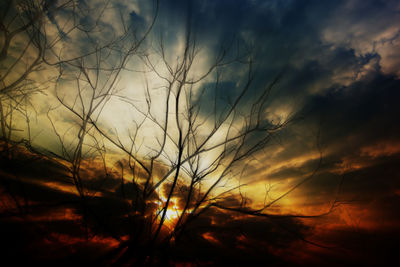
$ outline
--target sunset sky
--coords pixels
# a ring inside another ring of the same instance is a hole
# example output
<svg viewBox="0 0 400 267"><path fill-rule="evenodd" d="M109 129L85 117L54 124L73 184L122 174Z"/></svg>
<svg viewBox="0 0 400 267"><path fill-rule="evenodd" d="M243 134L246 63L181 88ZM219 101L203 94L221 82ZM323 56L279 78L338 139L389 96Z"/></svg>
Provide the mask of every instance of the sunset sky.
<svg viewBox="0 0 400 267"><path fill-rule="evenodd" d="M328 214L315 218L288 217L272 220L219 209L210 209L193 225L191 246L198 248L195 253L187 246L181 246L173 253L190 255L183 262L197 258L204 262L213 262L220 254L224 263L234 259L236 250L243 252L243 263L246 257L262 261L267 250L269 259L299 265L361 263L377 264L393 257L395 240L400 237L400 118L400 2L395 0L298 1L292 0L192 0L160 0L157 12L155 1L127 0L110 1L105 9L101 0L74 1L81 10L91 10L78 15L83 26L102 29L86 32L74 26L70 9L50 9L66 1L49 1L44 21L47 36L54 45L39 69L28 76L42 91L29 96L30 132L33 146L42 153L54 156L53 161L43 157L17 171L32 203L57 203L78 198L76 190L67 173L68 165L54 155L62 156L60 135L68 150L77 142L79 119L59 101L80 113L89 107L90 90L83 91L82 102L78 98L77 84L88 86L78 64L84 64L89 69L99 63L102 68L96 81L94 71L88 74L105 94L114 76L107 70L121 64L121 54L148 32L139 49L128 59L112 87L113 97L107 98L91 115L97 118L97 126L127 149L131 144L130 134L137 133L133 151L141 158L152 157L162 142L162 132L152 120L144 117L151 96L150 111L161 124L166 116L172 121L177 116L172 109L165 115L165 90L170 72L160 56L164 49L165 59L174 70L184 55L188 32L198 51L188 76L193 81L206 76L184 90L183 96L191 92L199 107L198 117L203 123L199 129L199 137L208 135L214 125L213 112L224 115L248 81L249 65L247 61L251 59L252 81L247 92L238 105L236 118L220 128L210 141L210 147L224 140L226 135L238 133L243 128L252 104L269 84L280 77L272 89L263 110L262 122L272 127L285 121L289 122L275 132L264 147L230 172L223 185L218 185L214 195L240 185L223 201L233 207L239 205L241 195L249 208L256 209L272 201L268 214L312 215ZM120 192L119 164L127 166L127 154L105 138L102 143L107 154L106 159L111 177L95 195L99 199L96 207L116 229L120 224L112 219L123 217L123 210L114 210L118 202L113 194ZM57 221L66 231L50 230L50 235L75 252L84 244L71 222L81 214L72 208L42 208L39 212L28 216L28 221ZM26 45L27 36L20 35L11 43L7 59L0 61L3 88L17 78L35 57L36 50L29 46L21 61L6 75L7 71ZM13 225L7 241L23 228L29 238L18 237L27 253L33 255L32 244L36 242L45 249L53 240L43 241L24 219L4 216L1 221L4 226ZM70 65L51 65L58 60L69 60L124 34L127 27L133 32L110 52L87 57L85 62L77 61ZM12 172L5 169L1 173L7 183L1 184L2 210L4 214L12 210L12 198L26 198L13 179ZM176 161L177 126L172 123L158 167L159 177L168 169L164 166ZM122 231L94 238L86 246L87 252L118 246L126 236ZM89 177L96 177L94 188L101 183L101 159L82 163L82 171ZM19 112L12 119L16 129L12 139L28 138L25 115ZM182 211L184 200L175 192L166 219L176 221L176 211ZM159 198L153 200L154 212L165 200L170 183L156 191ZM201 159L200 170L211 164L220 151L212 150ZM224 64L208 73L221 51L225 51ZM211 185L222 171L204 180L204 189ZM34 156L21 149L17 162ZM94 147L94 140L88 138L84 153ZM10 15L2 15L2 23L10 23ZM12 3L12 11L18 13L18 4ZM5 36L1 35L0 49L4 44ZM188 105L183 101L178 107L185 109ZM129 183L129 173L123 177Z"/></svg>

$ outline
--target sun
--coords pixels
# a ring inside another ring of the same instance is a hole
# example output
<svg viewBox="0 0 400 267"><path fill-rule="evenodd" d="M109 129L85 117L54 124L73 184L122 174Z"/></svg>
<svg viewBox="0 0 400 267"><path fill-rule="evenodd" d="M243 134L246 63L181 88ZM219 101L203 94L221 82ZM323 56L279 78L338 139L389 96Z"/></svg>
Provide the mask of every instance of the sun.
<svg viewBox="0 0 400 267"><path fill-rule="evenodd" d="M165 214L167 220L172 221L173 221L179 217L179 211L175 205L174 206L167 209L166 214L166 216Z"/></svg>
<svg viewBox="0 0 400 267"><path fill-rule="evenodd" d="M182 211L179 209L176 203L177 203L177 199L173 198L170 199L170 200L168 209L166 210L165 217L165 222L169 224L170 225L174 223L179 217ZM165 205L167 198L163 196L160 196L160 198L156 203L158 207L159 217L158 215L158 220L160 220L162 216L162 210Z"/></svg>

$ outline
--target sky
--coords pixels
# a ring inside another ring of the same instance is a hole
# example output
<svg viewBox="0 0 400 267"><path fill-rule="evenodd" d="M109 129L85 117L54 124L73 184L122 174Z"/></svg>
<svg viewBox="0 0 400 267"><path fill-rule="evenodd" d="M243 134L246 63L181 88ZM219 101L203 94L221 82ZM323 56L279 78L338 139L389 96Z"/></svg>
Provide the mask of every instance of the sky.
<svg viewBox="0 0 400 267"><path fill-rule="evenodd" d="M100 54L102 68L98 81L103 93L116 73L107 71L108 67L120 64L123 52L151 29L141 45L127 61L112 90L117 96L106 100L103 107L94 112L100 126L112 136L119 136L122 144L129 146L129 135L142 123L135 150L142 158L152 154L160 141L160 132L151 121L143 119L147 92L152 98L151 112L161 121L164 116L165 82L163 78L168 76L168 68L160 58L161 46L165 52L165 60L174 68L182 57L188 30L199 51L189 75L194 80L206 73L221 51L225 51L224 64L190 88L200 103L199 118L204 120L200 136L210 131L214 122L209 117L214 100L219 114L224 114L232 101L246 85L249 65L245 61L251 59L253 79L248 91L238 108L238 113L247 114L253 102L276 77L280 77L270 93L263 115L263 122L272 124L290 119L290 122L276 132L263 149L254 154L252 158L237 168L229 185L246 184L240 191L250 202L250 207L258 207L268 200L272 201L289 192L273 206L273 212L286 214L315 215L327 212L334 203L339 203L329 215L313 220L284 219L281 223L266 222L258 218L251 219L238 214L210 212L198 224L216 224L216 228L197 234L192 238L203 248L202 242L208 242L221 251L229 250L223 240L245 247L246 255L260 255L259 247L268 247L273 256L300 264L299 259L316 264L327 259L335 258L358 262L364 253L372 253L373 262L379 262L393 251L393 244L389 236L398 236L399 230L400 181L398 164L400 157L400 108L398 104L400 97L400 2L393 0L302 1L286 0L197 1L171 0L160 1L156 20L152 26L155 10L154 1L110 1L104 10L101 0L76 1L82 12L78 16L84 27L102 29L86 32L73 27L70 10L59 12L49 10L45 18L49 39L60 39L46 56L50 63L58 58L71 59L122 34L125 28L131 27L132 34L107 55ZM68 144L74 144L78 130L76 117L58 102L56 96L80 111L89 102L75 106L77 67L66 66L62 78L56 68L43 63L43 69L31 74L30 78L45 88L45 93L33 94L30 99L34 108L31 117L33 144L37 147L60 155L62 151L54 126ZM307 241L299 240L283 232L270 241L263 237L277 233L279 224L296 232L306 233ZM110 142L105 141L111 164L115 163L122 153ZM163 162L176 158L173 142L167 142ZM54 191L56 183L68 184L59 180L54 183L39 175L39 183L48 185ZM99 62L99 58L89 56L84 63L89 67ZM11 57L21 49L23 41L14 43ZM242 227L238 234L223 233L217 229L236 229ZM222 128L214 143L224 138L227 128ZM14 124L23 127L25 119L17 116ZM206 167L216 154L209 153L204 161ZM239 131L244 122L239 119L232 123ZM27 130L15 133L15 138L26 137ZM212 91L218 73L218 93ZM117 184L111 181L110 188L117 189ZM9 61L1 62L4 71ZM148 71L150 64L154 64L154 71ZM90 7L92 11L85 13L85 7ZM341 248L328 250L323 246ZM206 248L203 254L212 255ZM87 85L82 76L81 85ZM289 257L288 251L297 251ZM84 101L90 96L86 91ZM172 136L177 134L171 129Z"/></svg>

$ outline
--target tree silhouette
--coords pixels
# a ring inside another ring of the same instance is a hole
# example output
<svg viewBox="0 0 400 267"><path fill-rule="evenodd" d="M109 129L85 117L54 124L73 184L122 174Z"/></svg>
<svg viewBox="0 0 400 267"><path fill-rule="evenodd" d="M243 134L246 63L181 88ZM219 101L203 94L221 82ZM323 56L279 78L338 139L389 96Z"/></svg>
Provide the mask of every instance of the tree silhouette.
<svg viewBox="0 0 400 267"><path fill-rule="evenodd" d="M143 75L150 73L163 82L152 89L147 82L145 88L145 99L140 103L132 98L124 97L123 101L131 106L132 112L137 114L138 119L130 130L129 142L125 142L116 134L110 134L93 119L91 123L101 135L128 156L126 167L130 170L129 179L135 189L135 196L129 206L130 211L140 222L133 220L132 232L128 240L120 244L119 249L124 251L117 260L117 264L122 264L134 259L137 265L152 264L155 257L168 258L168 247L180 241L188 226L211 208L219 209L254 216L273 218L310 218L322 216L324 214L276 214L268 211L272 205L289 194L293 190L313 177L321 163L321 159L315 172L277 198L267 203L261 209L252 209L247 198L241 194L241 188L245 186L240 179L249 163L258 153L266 148L272 137L295 118L294 114L276 121L267 120L267 112L269 95L281 78L282 74L277 75L270 83L254 90L253 85L254 78L253 60L249 52L238 49L234 54L223 46L202 72L194 71L201 53L190 25L190 15L188 15L183 48L172 58L161 37L157 47L140 56L147 68ZM237 78L237 86L233 85L229 88L223 88L223 73L233 67L246 70L246 74ZM325 214L330 213L337 204L336 199ZM230 95L225 100L221 95L221 90ZM121 177L124 176L125 166L121 163ZM150 124L153 130L150 134L145 124ZM121 186L121 195L125 200L126 194ZM202 86L206 80L208 86ZM233 198L236 202L228 202Z"/></svg>
<svg viewBox="0 0 400 267"><path fill-rule="evenodd" d="M14 112L19 111L26 120L29 146L31 141L29 121L29 94L42 91L46 88L34 74L44 69L52 74L47 84L53 88L57 103L46 112L60 150L51 152L67 169L78 196L87 240L90 235L90 227L96 224L104 225L105 218L98 215L91 204L98 189L91 188L89 175L86 171L89 159L100 158L105 179L112 179L105 153L111 150L118 151L120 158L117 165L120 185L117 197L124 207L129 225L128 235L113 252L104 259L119 264L152 265L163 260L168 261L168 249L179 243L190 225L212 208L254 216L273 218L311 218L323 215L291 214L277 214L268 211L272 205L314 176L316 172L259 209L252 208L249 200L240 190L245 186L241 179L247 167L267 146L273 136L295 119L294 114L277 120L268 119L270 94L284 74L280 73L265 85L255 83L254 59L249 49L233 42L220 46L218 52L208 56L208 66L198 69L205 51L200 50L188 11L182 46L177 53L171 51L161 35L155 46L148 42L157 16L159 2L155 2L153 18L145 29L132 28L120 17L122 33L104 37L110 33L99 21L107 8L108 2L101 6L92 21L86 22L83 18L94 10L83 8L74 1L10 1L3 3L0 29L4 37L0 54L2 67L0 94L1 129L3 139L9 143L12 139ZM102 120L106 107L111 99L129 107L135 119L124 129L114 130ZM122 74L142 77L145 81L144 90L125 91L119 83ZM61 109L72 118L69 129L58 126L54 114ZM143 70L134 72L127 67L134 57L144 66ZM66 54L64 50L72 49L67 43L79 43L71 38L78 38L84 47ZM72 18L62 23L55 18L56 11L71 14ZM26 46L13 46L13 42L20 35ZM337 198L326 212L330 213L337 203ZM125 136L117 133L126 130L129 134ZM155 78L159 83L148 83ZM232 71L237 73L233 79Z"/></svg>

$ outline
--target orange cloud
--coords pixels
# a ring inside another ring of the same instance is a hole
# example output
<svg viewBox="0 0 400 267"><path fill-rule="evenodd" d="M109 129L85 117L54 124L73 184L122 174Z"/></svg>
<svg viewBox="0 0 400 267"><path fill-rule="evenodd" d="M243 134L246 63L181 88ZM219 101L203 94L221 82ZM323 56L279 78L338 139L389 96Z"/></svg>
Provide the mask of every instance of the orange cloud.
<svg viewBox="0 0 400 267"><path fill-rule="evenodd" d="M395 154L400 153L400 142L396 141L394 142L381 142L361 148L361 156L367 156L372 158L376 158L384 156L390 156Z"/></svg>
<svg viewBox="0 0 400 267"><path fill-rule="evenodd" d="M202 234L202 237L206 240L212 243L219 245L221 244L219 240L214 237L211 232L206 232Z"/></svg>
<svg viewBox="0 0 400 267"><path fill-rule="evenodd" d="M341 159L341 163L337 164L335 169L331 172L341 174L348 172L365 168L372 166L376 163L376 159L383 157L391 156L400 153L400 142L396 141L383 141L368 145L360 148L357 155L347 155Z"/></svg>

